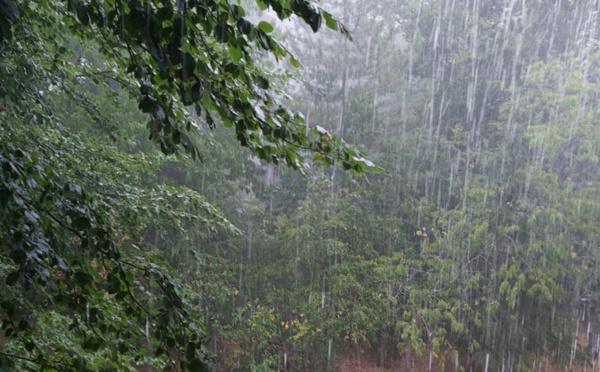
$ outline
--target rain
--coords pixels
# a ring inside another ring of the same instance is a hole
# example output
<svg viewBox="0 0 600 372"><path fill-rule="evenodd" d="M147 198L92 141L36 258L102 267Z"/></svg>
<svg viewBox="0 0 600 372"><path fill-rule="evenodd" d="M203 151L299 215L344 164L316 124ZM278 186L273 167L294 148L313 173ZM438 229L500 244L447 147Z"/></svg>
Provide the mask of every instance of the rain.
<svg viewBox="0 0 600 372"><path fill-rule="evenodd" d="M0 0L0 370L97 371L297 371L600 372L600 0L166 0L68 1Z"/></svg>

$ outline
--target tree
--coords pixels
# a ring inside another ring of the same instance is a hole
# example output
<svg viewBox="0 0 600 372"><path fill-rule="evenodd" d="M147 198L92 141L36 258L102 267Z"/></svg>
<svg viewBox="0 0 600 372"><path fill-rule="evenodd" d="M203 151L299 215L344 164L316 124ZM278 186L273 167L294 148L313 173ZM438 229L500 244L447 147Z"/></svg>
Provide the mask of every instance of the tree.
<svg viewBox="0 0 600 372"><path fill-rule="evenodd" d="M150 229L172 225L174 229L203 221L208 226L236 230L194 190L149 184L144 179L157 162L141 159L112 146L99 145L91 133L67 122L82 110L82 120L92 121L112 139L129 124L111 125L112 107L98 103L99 92L106 92L117 100L132 100L115 92L123 88L136 102L141 111L149 115L148 132L164 154L171 155L181 147L194 159L200 154L194 132L203 130L200 125L232 127L240 144L262 159L302 170L306 151L313 152L316 160L361 172L373 166L362 155L322 129L307 129L301 116L287 109L270 80L269 73L255 62L271 56L297 67L299 63L271 35L274 27L264 20L256 25L244 18L247 10L231 1L48 1L0 1L0 68L4 80L0 92L0 165L0 227L0 272L4 280L0 310L2 337L0 365L12 368L70 370L129 368L145 363L163 369L210 370L210 358L203 347L204 337L200 316L194 313L185 288L143 235ZM261 10L272 9L282 20L296 14L318 32L323 19L329 27L347 34L345 28L328 13L304 0L291 2L270 0L257 2ZM59 331L47 328L60 323ZM193 105L195 116L187 110Z"/></svg>
<svg viewBox="0 0 600 372"><path fill-rule="evenodd" d="M303 168L302 150L311 150L317 159L329 163L339 162L344 168L362 172L372 165L357 152L345 145L343 141L319 130L306 128L302 116L288 110L272 89L268 74L255 62L270 55L277 61L287 60L291 66L299 67L299 63L284 46L271 36L274 26L264 20L256 25L245 18L246 9L228 0L194 1L124 1L110 2L60 1L36 2L26 1L17 8L13 0L5 0L0 7L3 22L24 32L38 30L36 36L46 43L60 44L73 35L96 42L106 59L112 63L119 73L125 72L134 76L139 89L139 108L151 116L149 123L150 138L158 143L165 154L173 154L179 144L194 156L198 154L187 132L199 124L184 108L192 105L210 128L216 125L216 115L226 127L233 127L241 145L249 148L262 159L277 163L283 162L294 168ZM316 7L307 0L287 1L261 0L256 2L261 10L271 8L281 20L294 16L301 17L316 33L324 19L327 26L349 36L348 31L327 12ZM57 38L55 32L43 25L54 25L64 21L69 27L70 33Z"/></svg>

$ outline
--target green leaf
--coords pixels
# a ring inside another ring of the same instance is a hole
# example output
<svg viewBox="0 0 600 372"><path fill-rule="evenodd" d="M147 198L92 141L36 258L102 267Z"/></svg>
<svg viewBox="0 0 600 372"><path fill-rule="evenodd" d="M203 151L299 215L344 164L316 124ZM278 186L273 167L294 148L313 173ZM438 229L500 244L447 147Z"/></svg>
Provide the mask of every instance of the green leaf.
<svg viewBox="0 0 600 372"><path fill-rule="evenodd" d="M338 29L338 23L331 14L323 10L322 15L325 20L326 26L331 29L337 31Z"/></svg>
<svg viewBox="0 0 600 372"><path fill-rule="evenodd" d="M256 3L259 9L262 11L266 10L268 8L268 4L265 1L261 0L256 0Z"/></svg>
<svg viewBox="0 0 600 372"><path fill-rule="evenodd" d="M290 57L289 61L292 66L297 69L301 67L301 65L297 59L295 57L291 56Z"/></svg>
<svg viewBox="0 0 600 372"><path fill-rule="evenodd" d="M151 113L155 111L157 107L158 106L156 101L154 100L149 96L145 96L141 99L139 103L139 107L141 111L147 113Z"/></svg>
<svg viewBox="0 0 600 372"><path fill-rule="evenodd" d="M266 90L269 89L269 82L265 77L258 75L256 76L255 76L254 80L257 86L261 88Z"/></svg>
<svg viewBox="0 0 600 372"><path fill-rule="evenodd" d="M239 62L242 57L242 51L241 49L231 45L229 45L228 50L229 54L234 62Z"/></svg>
<svg viewBox="0 0 600 372"><path fill-rule="evenodd" d="M274 28L272 24L268 22L264 21L262 21L258 24L258 28L260 29L267 34L273 32Z"/></svg>

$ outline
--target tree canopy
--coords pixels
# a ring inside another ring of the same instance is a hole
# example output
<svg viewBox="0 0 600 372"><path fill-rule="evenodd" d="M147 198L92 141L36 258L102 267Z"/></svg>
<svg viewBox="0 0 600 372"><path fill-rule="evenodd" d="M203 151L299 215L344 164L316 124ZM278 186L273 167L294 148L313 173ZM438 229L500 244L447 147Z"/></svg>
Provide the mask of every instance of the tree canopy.
<svg viewBox="0 0 600 372"><path fill-rule="evenodd" d="M302 1L204 0L0 0L0 370L95 371L129 370L310 371L514 371L595 370L600 364L600 227L600 53L600 5L599 1L345 0Z"/></svg>
<svg viewBox="0 0 600 372"><path fill-rule="evenodd" d="M232 1L25 1L5 0L0 3L0 68L2 79L0 94L1 143L0 148L1 268L5 284L0 305L1 337L11 340L9 350L0 352L0 366L36 369L76 370L130 368L145 364L185 370L210 370L210 359L203 345L205 336L186 291L157 250L142 235L166 230L184 233L194 224L236 233L237 229L197 192L188 188L164 184L151 173L164 162L157 156L124 152L118 143L127 131L135 137L141 132L131 123L141 123L142 113L148 116L145 132L166 156L180 153L179 147L194 160L200 155L198 133L217 126L231 127L238 142L261 159L303 170L307 152L320 162L339 165L360 173L373 166L360 153L322 129L309 128L301 115L290 110L262 63L270 59L297 68L300 63L272 36L273 26L265 20L255 24L246 18L246 8ZM347 30L328 13L306 0L288 1L258 1L259 10L273 10L281 20L297 15L317 32L323 20L331 28L346 34ZM43 335L37 325L42 321L57 328ZM109 143L94 139L99 134L110 139ZM137 104L140 114L127 107Z"/></svg>
<svg viewBox="0 0 600 372"><path fill-rule="evenodd" d="M156 141L165 154L173 154L179 144L195 157L198 153L189 134L190 129L205 124L213 128L217 120L227 127L233 127L238 141L261 158L275 163L282 162L294 168L304 168L302 150L310 150L319 160L329 163L337 162L347 169L362 172L371 166L359 153L344 144L341 140L319 130L307 128L302 115L290 111L270 86L270 78L259 65L269 57L280 63L284 61L297 68L299 63L280 42L271 36L273 25L266 21L254 24L247 19L245 8L230 1L46 1L42 2L5 0L0 9L5 39L17 29L19 33L14 38L24 37L23 42L53 44L55 54L52 69L46 69L49 78L67 77L71 50L64 45L77 40L92 42L101 51L112 77L138 90L138 107L150 116L147 126L152 140ZM326 25L349 36L348 31L329 14L306 0L290 1L257 1L259 9L272 9L281 20L294 16L300 17L317 33L324 18ZM185 110L192 105L196 116ZM99 72L91 70L86 72L95 76Z"/></svg>

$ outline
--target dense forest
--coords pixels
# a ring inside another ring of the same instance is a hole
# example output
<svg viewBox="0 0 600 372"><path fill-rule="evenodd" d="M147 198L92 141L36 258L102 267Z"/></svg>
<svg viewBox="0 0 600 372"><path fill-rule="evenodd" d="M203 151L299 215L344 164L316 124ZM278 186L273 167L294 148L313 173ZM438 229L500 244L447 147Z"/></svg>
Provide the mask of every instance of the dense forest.
<svg viewBox="0 0 600 372"><path fill-rule="evenodd" d="M500 371L505 372L600 371L600 1L589 0L0 0L0 371Z"/></svg>

